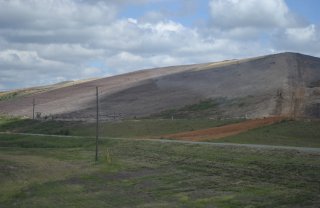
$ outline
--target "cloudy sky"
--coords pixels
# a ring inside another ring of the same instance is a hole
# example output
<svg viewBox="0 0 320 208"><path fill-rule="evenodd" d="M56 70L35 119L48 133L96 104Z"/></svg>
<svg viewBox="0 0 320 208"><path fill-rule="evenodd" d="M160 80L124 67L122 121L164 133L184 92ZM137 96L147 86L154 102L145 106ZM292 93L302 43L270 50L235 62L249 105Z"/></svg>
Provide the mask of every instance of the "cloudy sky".
<svg viewBox="0 0 320 208"><path fill-rule="evenodd" d="M139 69L171 65L199 63L255 56L286 51L298 52L320 57L320 0L133 0L107 0L103 1L95 0L0 0L0 90L4 90L48 84L69 80L73 80L115 75Z"/></svg>

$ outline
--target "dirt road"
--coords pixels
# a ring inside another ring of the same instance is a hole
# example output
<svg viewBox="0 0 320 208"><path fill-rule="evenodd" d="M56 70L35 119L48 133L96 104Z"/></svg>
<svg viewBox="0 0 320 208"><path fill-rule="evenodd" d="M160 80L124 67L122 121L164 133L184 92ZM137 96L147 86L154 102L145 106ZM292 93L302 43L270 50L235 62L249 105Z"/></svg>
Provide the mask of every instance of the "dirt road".
<svg viewBox="0 0 320 208"><path fill-rule="evenodd" d="M282 117L267 117L269 118L250 120L238 123L227 125L219 127L215 127L211 128L188 132L183 132L174 134L164 135L160 137L165 138L178 140L199 141L205 141L209 139L217 139L222 138L228 136L235 135L244 132L248 131L248 130L264 126L273 124L274 123L279 122L285 118Z"/></svg>

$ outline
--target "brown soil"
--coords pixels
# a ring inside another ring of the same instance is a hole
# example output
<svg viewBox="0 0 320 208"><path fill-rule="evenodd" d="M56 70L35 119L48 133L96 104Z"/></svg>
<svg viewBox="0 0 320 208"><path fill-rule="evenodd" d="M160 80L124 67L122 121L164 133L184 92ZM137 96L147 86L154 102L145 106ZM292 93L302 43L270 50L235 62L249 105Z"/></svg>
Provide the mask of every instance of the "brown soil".
<svg viewBox="0 0 320 208"><path fill-rule="evenodd" d="M197 141L203 141L211 139L217 139L229 136L238 134L252 129L264 126L273 124L274 123L279 122L285 118L282 117L267 117L269 118L250 120L239 123L227 125L224 126L205 129L189 132L183 132L175 134L165 135L164 135L160 138L167 138L180 140Z"/></svg>

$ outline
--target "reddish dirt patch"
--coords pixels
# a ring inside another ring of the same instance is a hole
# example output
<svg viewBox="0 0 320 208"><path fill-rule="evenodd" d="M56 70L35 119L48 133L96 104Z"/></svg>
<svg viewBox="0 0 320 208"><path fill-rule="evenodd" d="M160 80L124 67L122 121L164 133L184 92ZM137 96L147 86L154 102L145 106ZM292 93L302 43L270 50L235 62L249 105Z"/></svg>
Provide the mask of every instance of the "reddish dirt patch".
<svg viewBox="0 0 320 208"><path fill-rule="evenodd" d="M269 118L250 120L239 123L227 125L224 126L205 129L194 131L188 132L184 132L173 134L167 135L163 135L162 138L167 138L180 140L197 141L202 141L212 139L217 139L222 138L228 136L235 135L252 129L268 125L278 122L284 119L283 117L267 117Z"/></svg>

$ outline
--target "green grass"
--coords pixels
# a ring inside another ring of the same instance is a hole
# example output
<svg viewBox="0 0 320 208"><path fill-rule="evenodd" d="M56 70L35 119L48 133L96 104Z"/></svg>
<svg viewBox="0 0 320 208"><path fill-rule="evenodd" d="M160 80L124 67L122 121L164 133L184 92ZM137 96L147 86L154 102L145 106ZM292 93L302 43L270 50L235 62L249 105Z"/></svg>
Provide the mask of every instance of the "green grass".
<svg viewBox="0 0 320 208"><path fill-rule="evenodd" d="M71 122L67 122L45 121L40 121L28 119L12 118L7 118L4 117L0 118L0 131L4 132L5 131L9 131L27 133L36 133L49 134L68 135L69 133L69 128L78 124L79 125L80 123Z"/></svg>
<svg viewBox="0 0 320 208"><path fill-rule="evenodd" d="M94 154L94 138L80 139L8 135L0 135L0 207L17 207L21 208L36 207L83 207L87 208L94 207L237 207L318 207L320 200L320 154L299 153L295 151L265 150L260 149L220 147L209 145L193 145L124 140L101 139L100 144L99 162L93 162Z"/></svg>
<svg viewBox="0 0 320 208"><path fill-rule="evenodd" d="M238 120L219 121L206 119L193 119L189 120L183 119L172 120L168 119L164 120L154 119L142 119L144 120L130 121L125 121L117 123L102 123L100 127L102 135L114 137L143 137L158 136L168 134L176 133L180 132L191 131L213 127L220 126L236 122L238 122ZM95 129L95 125L94 124L87 126L87 128L77 128L71 129L71 133L72 132L77 135L94 135Z"/></svg>
<svg viewBox="0 0 320 208"><path fill-rule="evenodd" d="M11 135L7 135L5 136L1 135L0 146L3 147L11 147L32 148L67 148L84 147L88 146L93 145L94 140L92 138L92 141L87 138L77 138L77 141L75 142L75 138L62 138L56 137L34 136L27 136L21 137L13 134Z"/></svg>
<svg viewBox="0 0 320 208"><path fill-rule="evenodd" d="M225 142L247 144L256 144L279 145L290 146L313 147L320 147L320 121L285 121L271 125L259 128L248 131L237 135L224 138L216 140L211 140L214 142Z"/></svg>
<svg viewBox="0 0 320 208"><path fill-rule="evenodd" d="M0 94L0 101L8 100L14 98L18 96L18 93L16 92L6 92L8 93L4 93Z"/></svg>
<svg viewBox="0 0 320 208"><path fill-rule="evenodd" d="M255 144L278 145L290 146L311 147L320 147L320 121L285 121L271 125L255 129L236 135L220 139L208 140L214 142L224 142L246 144ZM105 122L100 125L100 136L127 138L141 138L158 137L162 135L171 134L180 132L191 131L224 125L236 122L240 122L242 120L220 120L198 119L178 119L174 120L168 119L144 119L140 120L130 120L119 122ZM72 122L50 121L42 121L14 118L0 118L0 132L7 131L29 133L54 134L61 135L95 136L95 123Z"/></svg>
<svg viewBox="0 0 320 208"><path fill-rule="evenodd" d="M228 118L233 116L229 114L228 115L228 111L232 112L236 109L240 109L247 105L252 104L254 101L252 96L248 96L240 98L229 99L225 97L220 97L212 99L208 99L202 100L197 103L189 105L184 106L180 108L169 109L152 115L147 118L160 118L169 119L173 116L175 118L183 119L206 118ZM243 114L242 117L246 117Z"/></svg>
<svg viewBox="0 0 320 208"><path fill-rule="evenodd" d="M187 105L181 108L176 109L172 109L166 110L157 114L151 115L150 118L160 118L169 119L173 116L176 118L182 119L193 118L206 118L210 115L216 115L214 116L220 115L219 108L219 106L228 102L225 98L219 98L215 99L209 99L203 100L195 104L189 105Z"/></svg>
<svg viewBox="0 0 320 208"><path fill-rule="evenodd" d="M180 119L175 120L167 119L143 119L141 120L130 120L119 122L105 122L100 124L100 132L102 136L119 137L141 137L156 136L175 133L179 132L190 131L224 125L237 122L241 120L227 120L221 121L205 119L190 119L192 120ZM3 118L0 122L0 131L10 131L28 133L56 134L59 135L70 135L91 136L95 135L96 128L95 123L69 122L55 121L41 121L25 119L8 119Z"/></svg>

